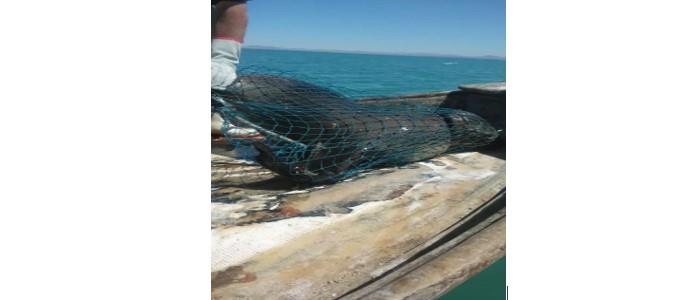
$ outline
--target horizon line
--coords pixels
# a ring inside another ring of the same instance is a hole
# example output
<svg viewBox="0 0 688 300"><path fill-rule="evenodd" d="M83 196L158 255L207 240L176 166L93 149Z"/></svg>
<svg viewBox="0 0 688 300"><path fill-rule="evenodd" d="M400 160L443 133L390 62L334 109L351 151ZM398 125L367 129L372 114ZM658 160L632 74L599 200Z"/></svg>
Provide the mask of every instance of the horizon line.
<svg viewBox="0 0 688 300"><path fill-rule="evenodd" d="M410 56L433 57L460 58L482 59L505 60L507 58L503 56L493 55L472 56L462 55L446 54L417 52L393 52L357 50L320 49L296 48L274 46L256 45L244 45L243 47L247 49L270 50L304 51L311 52L341 53L358 54L384 55L399 56Z"/></svg>

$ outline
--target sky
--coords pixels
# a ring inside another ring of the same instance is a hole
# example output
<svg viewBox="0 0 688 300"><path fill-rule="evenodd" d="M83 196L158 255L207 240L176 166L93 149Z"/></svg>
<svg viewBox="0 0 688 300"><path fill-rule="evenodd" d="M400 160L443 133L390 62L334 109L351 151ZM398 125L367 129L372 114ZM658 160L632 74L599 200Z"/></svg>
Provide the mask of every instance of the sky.
<svg viewBox="0 0 688 300"><path fill-rule="evenodd" d="M245 41L246 45L270 46L291 48L402 53L424 53L475 56L493 55L505 57L505 0L290 0L255 0L249 2L249 27Z"/></svg>

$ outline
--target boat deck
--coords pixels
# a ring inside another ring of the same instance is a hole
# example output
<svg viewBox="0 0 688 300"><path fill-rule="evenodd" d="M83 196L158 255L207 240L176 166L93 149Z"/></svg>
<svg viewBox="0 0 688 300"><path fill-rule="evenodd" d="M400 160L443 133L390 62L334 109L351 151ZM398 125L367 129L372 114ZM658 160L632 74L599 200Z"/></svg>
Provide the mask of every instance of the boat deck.
<svg viewBox="0 0 688 300"><path fill-rule="evenodd" d="M221 147L214 148L212 158L212 299L425 299L437 297L469 278L505 255L505 163L503 146L498 146L488 151L447 154L433 159L396 168L375 169L333 185L315 186L300 186L251 162L235 159L233 153Z"/></svg>

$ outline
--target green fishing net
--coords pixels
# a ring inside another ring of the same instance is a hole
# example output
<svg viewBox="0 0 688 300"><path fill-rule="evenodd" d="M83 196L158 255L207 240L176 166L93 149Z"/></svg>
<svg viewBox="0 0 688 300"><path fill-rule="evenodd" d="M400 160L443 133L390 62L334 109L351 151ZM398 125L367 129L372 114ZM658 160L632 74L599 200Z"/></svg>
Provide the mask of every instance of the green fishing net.
<svg viewBox="0 0 688 300"><path fill-rule="evenodd" d="M358 103L356 95L353 91L322 86L289 74L270 74L248 70L242 70L236 82L228 90L212 92L213 109L221 114L225 121L224 132L235 126L252 128L260 133L261 138L244 138L226 134L227 140L238 145L249 145L256 150L255 161L264 167L297 182L314 183L324 183L342 180L374 167L397 166L434 157L444 153L470 150L489 144L497 138L498 133L489 123L476 115L465 111L410 104L368 105Z"/></svg>

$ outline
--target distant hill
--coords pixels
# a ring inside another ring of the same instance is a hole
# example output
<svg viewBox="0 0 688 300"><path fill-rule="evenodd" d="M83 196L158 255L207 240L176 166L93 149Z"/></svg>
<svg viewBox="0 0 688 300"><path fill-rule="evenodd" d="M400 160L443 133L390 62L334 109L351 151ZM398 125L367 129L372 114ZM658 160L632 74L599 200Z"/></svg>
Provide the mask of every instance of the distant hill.
<svg viewBox="0 0 688 300"><path fill-rule="evenodd" d="M325 49L316 49L292 48L259 45L247 45L243 47L249 49L272 50L301 51L316 52L344 53L359 54L386 55L409 56L443 57L452 58L471 58L484 59L505 60L505 57L492 55L476 56L467 56L447 54L442 54L419 52L383 52L367 51L347 50Z"/></svg>
<svg viewBox="0 0 688 300"><path fill-rule="evenodd" d="M491 59L505 60L505 57L492 55L483 55L485 56L481 56L481 58L490 59Z"/></svg>

